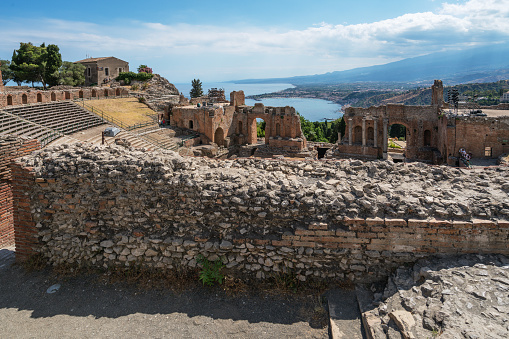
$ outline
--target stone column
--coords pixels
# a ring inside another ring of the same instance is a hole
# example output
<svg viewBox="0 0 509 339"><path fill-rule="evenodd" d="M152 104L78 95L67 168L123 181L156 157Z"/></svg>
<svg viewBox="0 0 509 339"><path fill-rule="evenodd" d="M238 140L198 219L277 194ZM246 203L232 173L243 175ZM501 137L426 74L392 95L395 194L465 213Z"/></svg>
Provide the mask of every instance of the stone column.
<svg viewBox="0 0 509 339"><path fill-rule="evenodd" d="M383 155L384 159L387 159L388 140L388 119L384 118L383 121Z"/></svg>
<svg viewBox="0 0 509 339"><path fill-rule="evenodd" d="M338 132L338 137L337 144L341 144L341 140L342 136L341 137L341 132Z"/></svg>
<svg viewBox="0 0 509 339"><path fill-rule="evenodd" d="M377 121L378 121L375 117L374 122L374 146L375 148L378 147L377 144L378 131L377 130L378 126L377 128Z"/></svg>
<svg viewBox="0 0 509 339"><path fill-rule="evenodd" d="M362 121L362 146L365 147L366 145L366 118L364 117Z"/></svg>
<svg viewBox="0 0 509 339"><path fill-rule="evenodd" d="M348 122L349 136L349 143L350 147L352 145L353 129L353 120L354 119L350 118L348 120L349 124Z"/></svg>

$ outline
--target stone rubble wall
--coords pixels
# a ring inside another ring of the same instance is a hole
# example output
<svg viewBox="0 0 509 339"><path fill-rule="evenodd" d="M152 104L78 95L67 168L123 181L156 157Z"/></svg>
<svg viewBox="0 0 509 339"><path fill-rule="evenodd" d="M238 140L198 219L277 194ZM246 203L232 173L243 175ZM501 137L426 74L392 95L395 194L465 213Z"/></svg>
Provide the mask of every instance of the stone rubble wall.
<svg viewBox="0 0 509 339"><path fill-rule="evenodd" d="M36 140L28 139L24 139L17 137L6 136L0 135L0 247L14 244L14 214L13 203L12 180L12 174L9 166L12 159L23 156L30 153L35 150L40 148L40 143Z"/></svg>
<svg viewBox="0 0 509 339"><path fill-rule="evenodd" d="M137 265L160 268L195 267L198 253L212 260L220 258L232 273L262 278L282 272L292 272L302 281L310 277L348 279L355 281L375 281L387 276L395 267L435 254L490 253L509 254L509 216L509 167L489 168L481 172L420 164L396 164L385 161L370 162L352 161L289 161L257 159L241 159L222 161L199 158L183 158L170 151L147 152L119 147L101 147L77 144L44 149L18 161L16 171L20 200L21 215L26 216L17 227L26 231L27 239L16 239L46 257L51 263L100 266L107 268ZM22 261L30 255L29 251L18 255Z"/></svg>

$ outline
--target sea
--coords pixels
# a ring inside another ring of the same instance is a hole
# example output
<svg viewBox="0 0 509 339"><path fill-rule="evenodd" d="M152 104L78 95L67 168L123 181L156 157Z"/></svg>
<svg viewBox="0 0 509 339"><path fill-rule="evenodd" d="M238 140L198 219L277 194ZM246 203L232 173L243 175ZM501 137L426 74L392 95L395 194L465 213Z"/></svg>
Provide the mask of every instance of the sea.
<svg viewBox="0 0 509 339"><path fill-rule="evenodd" d="M281 107L289 106L293 107L306 119L313 122L342 118L341 105L336 103L320 99L304 98L294 98L276 97L274 98L268 98L260 100L246 99L246 105L254 106L255 103L260 102L266 106ZM211 88L224 88L227 100L229 97L229 93L233 91L243 90L246 96L262 94L275 92L294 87L292 84L239 84L223 82L203 83L202 86L205 94ZM190 82L188 83L178 83L174 84L180 92L189 98L189 93L192 87Z"/></svg>

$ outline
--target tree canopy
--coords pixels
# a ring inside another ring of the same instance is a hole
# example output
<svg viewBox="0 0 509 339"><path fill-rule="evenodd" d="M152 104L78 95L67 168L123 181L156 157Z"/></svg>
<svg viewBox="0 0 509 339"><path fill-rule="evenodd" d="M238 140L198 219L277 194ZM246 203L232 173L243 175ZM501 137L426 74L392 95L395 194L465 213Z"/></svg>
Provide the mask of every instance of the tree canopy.
<svg viewBox="0 0 509 339"><path fill-rule="evenodd" d="M191 98L195 98L203 96L202 82L198 79L193 79L192 82L192 88L190 92L190 94Z"/></svg>
<svg viewBox="0 0 509 339"><path fill-rule="evenodd" d="M338 132L341 132L341 135L344 135L346 126L344 119L340 118L335 120L331 122L323 121L325 122L311 122L300 115L301 124L301 128L304 135L308 141L317 142L324 142L333 143L337 142L338 138Z"/></svg>
<svg viewBox="0 0 509 339"><path fill-rule="evenodd" d="M137 71L139 73L141 69L148 68L148 66L143 64L142 64L138 66Z"/></svg>
<svg viewBox="0 0 509 339"><path fill-rule="evenodd" d="M61 55L58 46L51 44L46 47L44 43L40 46L35 46L30 42L28 43L20 43L20 49L13 51L12 61L10 67L13 73L13 79L19 85L23 82L33 83L40 82L43 84L45 90L47 85L53 86L58 84L58 70L62 63Z"/></svg>
<svg viewBox="0 0 509 339"><path fill-rule="evenodd" d="M85 75L84 75L86 67L84 65L77 63L76 64L68 61L63 61L62 65L58 71L58 85L75 86L79 86L84 85L85 81Z"/></svg>
<svg viewBox="0 0 509 339"><path fill-rule="evenodd" d="M2 73L3 86L4 85L6 85L9 81L13 80L13 73L10 67L11 62L8 60L0 60L1 66L0 64L0 69Z"/></svg>

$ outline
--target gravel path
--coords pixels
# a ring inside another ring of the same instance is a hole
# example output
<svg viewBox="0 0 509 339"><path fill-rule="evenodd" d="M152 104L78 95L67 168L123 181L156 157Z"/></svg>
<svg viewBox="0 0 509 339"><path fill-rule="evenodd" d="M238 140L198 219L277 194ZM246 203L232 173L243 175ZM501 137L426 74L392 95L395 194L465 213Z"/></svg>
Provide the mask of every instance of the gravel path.
<svg viewBox="0 0 509 339"><path fill-rule="evenodd" d="M124 337L173 338L328 338L327 328L313 325L312 316L319 306L316 296L305 297L243 296L232 297L217 289L198 288L177 294L166 290L145 290L123 284L106 285L100 282L96 276L83 276L61 279L46 271L27 272L16 265L10 266L13 257L4 248L0 253L3 258L0 263L0 338L115 338ZM59 283L60 287L54 294L47 293L48 288Z"/></svg>

